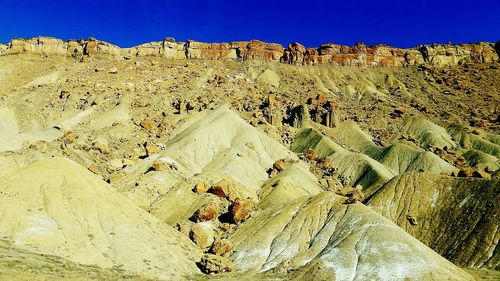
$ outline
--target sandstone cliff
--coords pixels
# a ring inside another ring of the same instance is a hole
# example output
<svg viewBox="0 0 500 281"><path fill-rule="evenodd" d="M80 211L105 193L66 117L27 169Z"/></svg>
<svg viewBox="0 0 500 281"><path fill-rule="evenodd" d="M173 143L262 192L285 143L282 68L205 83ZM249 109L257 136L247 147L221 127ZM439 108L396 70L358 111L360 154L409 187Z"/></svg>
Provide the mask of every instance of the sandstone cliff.
<svg viewBox="0 0 500 281"><path fill-rule="evenodd" d="M421 45L414 48L405 49L382 45L367 46L363 43L358 43L352 46L325 43L316 48L308 48L298 43L289 44L286 49L281 44L263 42L258 40L223 43L206 43L190 40L186 42L177 42L171 38L166 38L162 41L147 43L130 48L122 48L94 38L64 41L59 39L47 37L40 37L27 39L13 39L9 44L0 46L0 55L30 54L34 55L79 57L86 56L98 56L102 55L129 58L136 57L153 56L177 59L223 60L254 61L273 61L296 65L311 65L324 64L346 66L366 66L370 67L383 66L405 66L426 64L436 66L454 65L466 63L486 63L498 61L499 57L498 43L482 42L471 44L443 44Z"/></svg>
<svg viewBox="0 0 500 281"><path fill-rule="evenodd" d="M493 62L498 60L498 55L497 51L492 43L487 43L481 42L474 44L466 44L454 45L450 44L438 45L435 44L431 45L424 45L417 47L422 55L424 60L432 64L440 65L458 64L472 62Z"/></svg>
<svg viewBox="0 0 500 281"><path fill-rule="evenodd" d="M5 51L8 47L7 45L3 44L0 43L0 54Z"/></svg>

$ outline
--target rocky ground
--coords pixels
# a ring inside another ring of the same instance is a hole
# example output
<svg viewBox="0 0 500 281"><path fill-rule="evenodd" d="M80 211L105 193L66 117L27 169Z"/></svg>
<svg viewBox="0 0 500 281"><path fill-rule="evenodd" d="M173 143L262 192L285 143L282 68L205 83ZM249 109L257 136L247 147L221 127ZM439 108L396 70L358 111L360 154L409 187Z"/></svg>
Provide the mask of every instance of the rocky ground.
<svg viewBox="0 0 500 281"><path fill-rule="evenodd" d="M288 48L244 42L218 46L190 42L187 51L171 40L125 51L97 42L36 41L26 40L0 48L0 240L0 274L8 279L42 280L63 279L180 279L349 280L466 280L499 278L500 152L500 79L500 65L492 44L457 46L425 46L411 50L393 49L355 46L347 50L329 44L314 50L291 44ZM74 55L68 55L70 45L75 47ZM231 58L232 50L243 59ZM149 50L153 55L139 55ZM259 54L267 60L254 59Z"/></svg>

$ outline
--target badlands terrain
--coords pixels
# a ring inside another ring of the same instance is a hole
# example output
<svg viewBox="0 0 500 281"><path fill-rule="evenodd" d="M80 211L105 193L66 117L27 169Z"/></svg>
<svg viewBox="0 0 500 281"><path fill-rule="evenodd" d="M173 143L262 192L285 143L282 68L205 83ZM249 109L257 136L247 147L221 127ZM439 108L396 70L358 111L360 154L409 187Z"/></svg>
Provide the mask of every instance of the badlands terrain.
<svg viewBox="0 0 500 281"><path fill-rule="evenodd" d="M423 45L408 49L358 44L352 47L330 44L310 49L296 43L285 46L257 41L208 44L194 41L177 42L172 38L124 49L95 39L65 41L42 37L30 39L17 39L0 46L0 280L456 280L500 280L500 82L499 43Z"/></svg>

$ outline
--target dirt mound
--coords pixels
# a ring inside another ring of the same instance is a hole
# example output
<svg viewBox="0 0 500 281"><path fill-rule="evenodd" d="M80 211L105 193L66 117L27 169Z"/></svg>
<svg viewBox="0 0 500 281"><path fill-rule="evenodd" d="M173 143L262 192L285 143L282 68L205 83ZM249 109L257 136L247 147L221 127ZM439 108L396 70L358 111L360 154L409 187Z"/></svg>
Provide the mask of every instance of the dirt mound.
<svg viewBox="0 0 500 281"><path fill-rule="evenodd" d="M327 272L327 276L336 280L384 280L391 279L440 280L444 279L473 280L473 278L431 250L386 219L360 204L346 205L342 198L332 193L324 192L310 198L304 198L261 212L240 227L231 237L235 247L232 259L240 270L273 270L277 272L288 272L306 270L312 267L317 267L319 271Z"/></svg>
<svg viewBox="0 0 500 281"><path fill-rule="evenodd" d="M224 105L214 110L200 113L192 118L184 127L177 129L178 134L164 144L164 149L157 154L147 158L140 164L124 170L125 175L123 180L117 183L129 198L143 200L147 196L151 197L148 202L158 202L154 204L155 212L161 212L162 205L172 213L172 209L187 210L183 207L173 208L170 204L193 204L193 209L201 204L188 203L193 199L191 191L196 182L203 181L214 183L225 179L233 182L232 191L237 197L248 198L257 198L257 194L263 182L268 179L267 170L272 167L276 160L286 158L297 159L294 154L276 141L270 138L246 122ZM155 159L166 164L169 168L164 171L156 171L148 172ZM139 181L148 181L147 185L143 187L134 185ZM147 191L152 189L159 190L152 194Z"/></svg>
<svg viewBox="0 0 500 281"><path fill-rule="evenodd" d="M383 186L370 200L367 204L395 223L440 254L456 264L465 267L483 267L493 269L499 267L500 257L497 245L500 238L496 223L500 214L500 183L498 179L492 180L465 178L455 178L426 172L422 173L413 172L403 174L394 178Z"/></svg>
<svg viewBox="0 0 500 281"><path fill-rule="evenodd" d="M368 135L355 126L348 126L342 125L332 130L326 128L326 133L333 136L342 143L347 143L343 146L361 152L354 152L344 148L315 129L307 128L298 133L292 144L292 151L302 153L312 149L321 157L325 157L330 160L337 176L344 180L346 184L353 186L362 185L367 196L371 195L386 182L399 173L422 170L448 174L458 170L434 154L412 145L396 142L387 147L378 146L373 143Z"/></svg>
<svg viewBox="0 0 500 281"><path fill-rule="evenodd" d="M3 218L0 222L0 235L11 238L15 245L34 252L62 257L74 262L106 268L121 268L128 272L145 276L164 279L176 278L198 272L195 263L200 257L199 252L189 240L134 205L86 169L71 161L59 158L52 158L37 162L1 178L0 209Z"/></svg>

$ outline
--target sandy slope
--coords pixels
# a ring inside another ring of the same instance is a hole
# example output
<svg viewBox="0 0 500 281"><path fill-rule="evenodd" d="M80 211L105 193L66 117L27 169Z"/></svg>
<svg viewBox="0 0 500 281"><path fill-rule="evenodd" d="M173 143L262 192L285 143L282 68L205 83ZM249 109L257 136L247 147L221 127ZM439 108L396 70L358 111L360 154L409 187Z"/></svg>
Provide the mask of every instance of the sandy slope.
<svg viewBox="0 0 500 281"><path fill-rule="evenodd" d="M0 236L8 242L0 244L0 272L19 279L85 279L156 278L164 279L279 280L467 280L472 278L457 266L484 268L469 273L492 277L497 273L484 270L498 267L498 190L500 142L496 103L499 96L499 69L495 63L439 68L378 68L368 69L321 66L295 66L280 64L138 58L85 58L81 60L3 55L0 59ZM236 268L231 274L204 276L196 263L222 238L231 242L234 248L221 255ZM361 184L367 204L349 202L337 188L349 188ZM230 217L236 199L249 203L248 216L237 222ZM193 230L202 225L210 245L195 246ZM207 221L197 222L196 213L207 206L218 213ZM219 197L211 191L193 191L200 182L208 189L220 184L227 194ZM297 122L297 105L307 105L303 122ZM327 122L324 113L325 107L336 116ZM450 176L462 169L462 177ZM465 174L468 167L476 174Z"/></svg>
<svg viewBox="0 0 500 281"><path fill-rule="evenodd" d="M137 207L90 172L72 161L59 158L51 158L34 163L0 179L1 190L0 203L0 236L12 238L14 245L36 252L59 256L74 262L108 268L116 267L135 274L164 279L179 278L197 271L195 263L200 253L188 239Z"/></svg>

